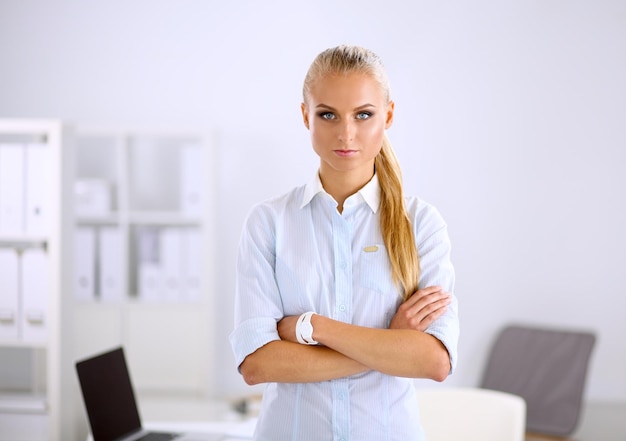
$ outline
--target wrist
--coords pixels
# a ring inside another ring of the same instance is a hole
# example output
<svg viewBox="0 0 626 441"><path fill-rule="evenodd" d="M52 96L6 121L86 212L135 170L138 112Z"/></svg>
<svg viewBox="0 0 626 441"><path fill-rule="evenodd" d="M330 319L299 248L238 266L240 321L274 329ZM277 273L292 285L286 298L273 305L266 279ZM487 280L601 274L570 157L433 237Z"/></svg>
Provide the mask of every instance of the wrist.
<svg viewBox="0 0 626 441"><path fill-rule="evenodd" d="M298 318L295 331L297 340L300 344L317 345L318 343L313 337L313 325L311 321L312 316L317 315L313 312L309 311L304 313Z"/></svg>

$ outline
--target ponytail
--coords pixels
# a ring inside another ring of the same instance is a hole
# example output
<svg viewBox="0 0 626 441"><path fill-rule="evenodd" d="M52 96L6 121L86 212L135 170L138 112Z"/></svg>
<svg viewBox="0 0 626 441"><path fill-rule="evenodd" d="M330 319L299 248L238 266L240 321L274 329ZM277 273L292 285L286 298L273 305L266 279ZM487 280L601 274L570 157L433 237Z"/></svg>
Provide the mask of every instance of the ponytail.
<svg viewBox="0 0 626 441"><path fill-rule="evenodd" d="M403 290L404 300L408 299L417 289L420 274L419 259L411 222L407 214L402 188L401 171L398 160L386 135L385 134L382 148L375 160L376 171L381 188L380 225L384 243L387 249L392 269L392 278Z"/></svg>

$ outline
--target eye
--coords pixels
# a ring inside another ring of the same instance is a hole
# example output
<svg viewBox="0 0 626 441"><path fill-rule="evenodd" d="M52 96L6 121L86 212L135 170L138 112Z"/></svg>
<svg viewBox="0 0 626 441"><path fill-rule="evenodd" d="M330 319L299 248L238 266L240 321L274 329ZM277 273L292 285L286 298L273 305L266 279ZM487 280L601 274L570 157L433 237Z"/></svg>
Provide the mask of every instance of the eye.
<svg viewBox="0 0 626 441"><path fill-rule="evenodd" d="M332 120L336 118L334 114L331 112L322 112L318 114L322 119L327 120Z"/></svg>
<svg viewBox="0 0 626 441"><path fill-rule="evenodd" d="M364 120L369 119L372 115L372 113L368 112L360 112L356 114L356 119L360 120Z"/></svg>

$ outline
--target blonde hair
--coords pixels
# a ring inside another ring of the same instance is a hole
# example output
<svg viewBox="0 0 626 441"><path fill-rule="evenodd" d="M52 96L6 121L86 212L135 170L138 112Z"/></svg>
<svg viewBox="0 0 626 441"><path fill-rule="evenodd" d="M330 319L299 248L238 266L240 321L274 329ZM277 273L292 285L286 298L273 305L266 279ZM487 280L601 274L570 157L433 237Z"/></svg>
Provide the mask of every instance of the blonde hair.
<svg viewBox="0 0 626 441"><path fill-rule="evenodd" d="M381 150L375 160L376 171L381 189L380 225L384 243L387 249L391 265L393 279L402 288L405 300L417 290L420 272L418 251L416 246L411 223L407 213L403 195L401 169L390 142L385 134ZM380 85L385 95L385 100L390 101L390 88L387 76L380 58L370 50L356 46L342 45L322 51L313 61L304 80L303 95L305 102L316 79L329 74L338 74L361 73L371 75Z"/></svg>

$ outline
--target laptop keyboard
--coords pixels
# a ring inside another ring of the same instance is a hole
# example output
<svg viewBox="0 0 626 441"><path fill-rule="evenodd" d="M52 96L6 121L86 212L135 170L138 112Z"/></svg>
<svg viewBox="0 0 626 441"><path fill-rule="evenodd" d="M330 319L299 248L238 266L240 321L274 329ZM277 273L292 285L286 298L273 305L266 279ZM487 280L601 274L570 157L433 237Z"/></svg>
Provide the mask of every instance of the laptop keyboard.
<svg viewBox="0 0 626 441"><path fill-rule="evenodd" d="M181 434L176 433L160 432L151 432L135 440L136 441L169 441L174 439Z"/></svg>

